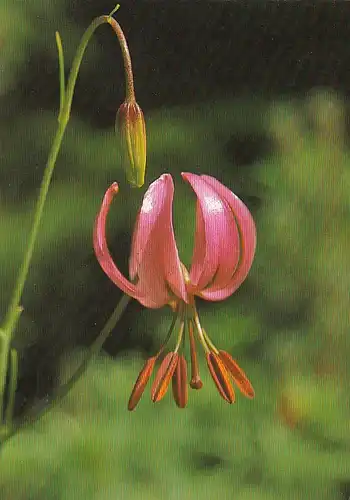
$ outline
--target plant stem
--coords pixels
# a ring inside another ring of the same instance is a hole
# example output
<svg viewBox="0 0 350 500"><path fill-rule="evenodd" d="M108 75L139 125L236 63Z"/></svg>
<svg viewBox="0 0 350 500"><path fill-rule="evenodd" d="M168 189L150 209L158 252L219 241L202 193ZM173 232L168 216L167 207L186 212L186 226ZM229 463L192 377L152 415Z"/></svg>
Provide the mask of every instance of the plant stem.
<svg viewBox="0 0 350 500"><path fill-rule="evenodd" d="M105 21L108 22L114 31L118 39L122 53L123 59L125 76L126 94L126 100L130 101L135 99L134 83L131 59L126 39L122 30L118 22L114 18L107 16Z"/></svg>
<svg viewBox="0 0 350 500"><path fill-rule="evenodd" d="M28 273L34 249L53 172L66 128L69 120L75 86L81 62L87 46L96 28L102 24L107 23L112 27L118 38L123 55L127 92L127 96L132 97L134 93L133 79L130 56L125 38L119 24L110 16L101 16L94 19L83 35L74 58L68 80L66 91L62 92L63 72L63 54L60 37L56 33L56 40L59 52L61 99L58 128L55 134L45 169L34 213L33 221L26 250L19 271L9 307L6 314L4 322L0 330L0 424L2 419L3 409L3 404L8 362L8 357L12 338L21 310L19 305Z"/></svg>
<svg viewBox="0 0 350 500"><path fill-rule="evenodd" d="M10 336L15 326L15 323L19 317L15 312L18 307L28 272L30 263L33 253L37 236L50 183L53 171L65 130L67 122L63 122L59 124L52 146L44 173L35 210L33 223L32 226L26 251L21 265L10 305L5 320L3 328Z"/></svg>
<svg viewBox="0 0 350 500"><path fill-rule="evenodd" d="M34 414L34 420L36 420L40 417L56 404L63 399L78 381L85 372L91 359L100 351L103 345L121 317L125 310L131 299L129 296L124 294L98 336L89 348L88 353L82 363L65 384L64 384L57 389L49 399L48 405L38 414Z"/></svg>
<svg viewBox="0 0 350 500"><path fill-rule="evenodd" d="M82 38L73 61L69 77L65 94L64 104L61 110L59 124L51 149L42 181L35 211L33 223L26 252L19 272L15 288L3 327L3 330L12 332L14 326L14 311L18 307L23 290L34 248L50 183L55 165L65 131L69 119L76 81L84 53L92 35L98 26L105 23L110 24L117 36L120 44L123 56L125 70L127 91L127 96L134 96L134 89L131 62L126 40L119 24L111 16L100 16L92 22L85 32Z"/></svg>
<svg viewBox="0 0 350 500"><path fill-rule="evenodd" d="M109 318L98 336L89 348L87 355L83 361L67 382L57 388L50 397L45 398L45 405L42 407L42 402L30 409L25 416L20 418L10 426L9 425L6 434L0 435L0 443L1 445L20 430L32 424L42 418L45 414L62 400L80 379L85 372L91 359L100 351L104 343L110 334L122 315L131 299L128 295L123 295L121 299L112 314Z"/></svg>
<svg viewBox="0 0 350 500"><path fill-rule="evenodd" d="M60 35L58 31L56 31L55 35L56 39L56 43L58 52L59 68L59 73L60 95L60 107L58 121L62 120L61 119L61 114L65 99L65 74L64 57L62 43Z"/></svg>
<svg viewBox="0 0 350 500"><path fill-rule="evenodd" d="M0 418L2 419L4 393L6 380L8 361L8 354L12 337L19 315L19 304L28 272L35 245L36 240L50 183L53 171L67 123L68 122L60 122L55 136L47 164L45 169L35 210L33 224L31 230L27 247L19 272L14 291L12 297L2 329L2 339L0 357Z"/></svg>
<svg viewBox="0 0 350 500"><path fill-rule="evenodd" d="M8 333L4 328L0 328L0 429L3 416L3 401L7 374L8 356L11 346L11 337ZM16 323L22 311L22 307L16 307L13 313L13 323Z"/></svg>
<svg viewBox="0 0 350 500"><path fill-rule="evenodd" d="M72 66L67 85L65 104L62 110L62 119L64 120L65 117L69 118L74 91L79 70L83 55L90 39L96 28L102 24L106 23L110 25L116 34L122 52L125 74L126 94L128 98L134 98L134 86L132 68L130 55L125 37L119 23L112 17L104 15L97 18L92 22L85 32L82 38L75 57L73 61Z"/></svg>

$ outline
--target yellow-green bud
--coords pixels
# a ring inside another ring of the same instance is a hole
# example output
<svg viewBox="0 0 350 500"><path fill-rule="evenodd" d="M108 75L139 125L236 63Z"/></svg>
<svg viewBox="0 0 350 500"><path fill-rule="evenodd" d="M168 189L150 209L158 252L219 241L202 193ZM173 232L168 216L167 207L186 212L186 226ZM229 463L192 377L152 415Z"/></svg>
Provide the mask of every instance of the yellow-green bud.
<svg viewBox="0 0 350 500"><path fill-rule="evenodd" d="M126 100L120 107L117 113L117 122L121 135L121 142L125 157L124 160L129 163L125 166L127 179L130 184L135 187L142 187L144 183L144 179L146 166L146 131L144 117L143 113L140 107L134 99L130 100Z"/></svg>

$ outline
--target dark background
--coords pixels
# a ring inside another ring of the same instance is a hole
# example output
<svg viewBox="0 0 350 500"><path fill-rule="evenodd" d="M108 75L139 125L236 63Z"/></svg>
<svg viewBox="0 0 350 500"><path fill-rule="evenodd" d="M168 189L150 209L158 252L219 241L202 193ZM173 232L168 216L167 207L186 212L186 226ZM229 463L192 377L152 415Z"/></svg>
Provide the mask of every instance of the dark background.
<svg viewBox="0 0 350 500"><path fill-rule="evenodd" d="M250 2L240 5L234 2L130 2L122 4L117 17L125 32L133 58L137 95L145 111L166 106L193 104L214 98L256 93L270 98L282 95L296 95L316 86L327 86L347 94L350 80L348 39L349 27L346 21L350 14L349 3L270 2L264 3ZM113 83L119 80L121 61L112 32L104 26L95 33L103 49L98 68L86 68L81 73L75 99L75 111L98 127L109 127L114 121L116 103L123 99L123 89L119 86L119 94ZM39 105L51 108L57 97L57 59L47 60L44 54L35 53L31 57L24 81L20 82L26 104L35 108ZM72 1L67 6L67 16L83 30L95 16L110 9L110 2Z"/></svg>

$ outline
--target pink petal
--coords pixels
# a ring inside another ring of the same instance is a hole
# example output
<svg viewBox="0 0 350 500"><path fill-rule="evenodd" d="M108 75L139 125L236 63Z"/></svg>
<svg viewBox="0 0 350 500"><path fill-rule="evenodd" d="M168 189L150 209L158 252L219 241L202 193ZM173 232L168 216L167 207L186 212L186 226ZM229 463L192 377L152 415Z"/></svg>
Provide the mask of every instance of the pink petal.
<svg viewBox="0 0 350 500"><path fill-rule="evenodd" d="M197 216L195 241L190 277L193 293L202 295L202 290L209 286L209 289L218 287L223 288L230 279L238 264L240 255L239 240L239 235L235 219L227 202L203 177L189 173L182 173L183 178L189 182L197 195Z"/></svg>
<svg viewBox="0 0 350 500"><path fill-rule="evenodd" d="M172 219L172 207L174 187L170 174L164 174L150 185L144 197L141 209L138 215L133 236L131 257L129 262L130 276L133 278L137 276L139 280L139 285L144 293L151 294L154 301L161 305L168 303L173 298L169 289L178 297L185 301L188 301L184 279L174 235Z"/></svg>
<svg viewBox="0 0 350 500"><path fill-rule="evenodd" d="M123 276L115 265L108 249L106 238L106 221L112 200L119 190L118 184L115 181L107 190L104 196L100 210L96 218L94 230L93 243L95 253L98 261L104 271L111 280L125 293L137 299L137 290L135 285L130 282Z"/></svg>
<svg viewBox="0 0 350 500"><path fill-rule="evenodd" d="M224 287L220 287L220 285L209 287L200 294L204 299L216 301L225 299L237 290L246 277L252 265L254 257L256 245L256 230L254 221L252 216L248 209L240 199L235 194L214 178L209 176L204 175L203 178L217 193L221 198L225 199L231 210L236 222L239 231L240 239L240 255L239 264Z"/></svg>
<svg viewBox="0 0 350 500"><path fill-rule="evenodd" d="M151 308L160 307L157 302L153 300L152 294L146 294L147 291L141 287L139 282L136 286L125 278L114 263L108 248L106 238L106 219L113 199L119 189L117 183L113 183L105 193L101 207L96 219L94 230L93 243L96 256L99 263L104 271L111 280L125 293L136 299L145 306Z"/></svg>

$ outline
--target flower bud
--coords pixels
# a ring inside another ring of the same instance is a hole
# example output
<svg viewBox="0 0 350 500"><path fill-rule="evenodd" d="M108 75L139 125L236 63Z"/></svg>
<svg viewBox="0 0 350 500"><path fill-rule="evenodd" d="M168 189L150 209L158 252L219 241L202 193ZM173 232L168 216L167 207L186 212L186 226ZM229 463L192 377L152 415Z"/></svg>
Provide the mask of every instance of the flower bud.
<svg viewBox="0 0 350 500"><path fill-rule="evenodd" d="M125 167L128 182L135 187L142 187L144 183L144 179L146 166L146 131L143 113L140 107L134 99L124 101L117 113L117 122L121 136L121 141L124 154L124 161L129 163Z"/></svg>

